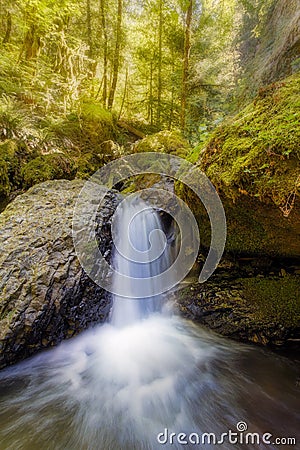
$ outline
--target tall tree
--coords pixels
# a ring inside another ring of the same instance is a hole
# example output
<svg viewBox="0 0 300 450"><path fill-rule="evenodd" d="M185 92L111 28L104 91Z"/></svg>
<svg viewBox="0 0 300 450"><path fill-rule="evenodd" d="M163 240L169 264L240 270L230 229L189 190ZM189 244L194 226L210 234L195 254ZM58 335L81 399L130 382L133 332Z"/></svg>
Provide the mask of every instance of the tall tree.
<svg viewBox="0 0 300 450"><path fill-rule="evenodd" d="M7 44L10 40L11 33L12 29L12 16L10 11L7 11L6 16L6 25L5 34L3 38L3 44Z"/></svg>
<svg viewBox="0 0 300 450"><path fill-rule="evenodd" d="M92 32L91 5L91 0L86 0L86 9L87 27L87 31L88 51L88 55L91 60L93 57L93 41Z"/></svg>
<svg viewBox="0 0 300 450"><path fill-rule="evenodd" d="M111 86L108 101L108 109L112 109L114 101L115 95L118 79L119 73L120 59L120 55L122 36L122 30L123 8L123 0L118 0L117 24L116 27L116 41L113 62L112 82Z"/></svg>
<svg viewBox="0 0 300 450"><path fill-rule="evenodd" d="M163 47L162 49L163 29L163 0L159 0L159 27L158 48L158 80L157 113L157 122L159 128L161 121L162 97L162 53Z"/></svg>
<svg viewBox="0 0 300 450"><path fill-rule="evenodd" d="M108 36L106 16L106 1L104 0L100 0L100 14L101 22L103 37L103 80L102 101L105 108L107 106L108 90Z"/></svg>
<svg viewBox="0 0 300 450"><path fill-rule="evenodd" d="M25 10L25 23L27 23L27 28L25 34L23 44L19 56L20 61L24 55L26 61L37 58L39 54L41 46L41 29L39 26L39 22L38 17L39 13L38 6L34 5L28 5Z"/></svg>
<svg viewBox="0 0 300 450"><path fill-rule="evenodd" d="M189 66L191 45L191 29L193 13L193 0L189 0L185 20L185 36L184 43L183 66L182 84L181 103L181 128L184 132L186 123L187 97L188 93Z"/></svg>

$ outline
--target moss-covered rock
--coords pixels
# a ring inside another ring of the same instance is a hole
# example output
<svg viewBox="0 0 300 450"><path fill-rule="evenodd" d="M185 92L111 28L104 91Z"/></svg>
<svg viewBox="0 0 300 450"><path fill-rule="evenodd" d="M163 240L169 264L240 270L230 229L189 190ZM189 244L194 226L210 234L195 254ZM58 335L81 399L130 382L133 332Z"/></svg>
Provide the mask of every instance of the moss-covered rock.
<svg viewBox="0 0 300 450"><path fill-rule="evenodd" d="M88 178L98 170L101 165L101 159L96 155L90 154L92 153L88 153L81 156L81 157L77 159L77 167L76 178L82 179L86 179Z"/></svg>
<svg viewBox="0 0 300 450"><path fill-rule="evenodd" d="M92 101L86 101L81 104L78 112L75 112L60 120L54 121L49 125L49 130L58 138L60 147L66 152L71 150L73 157L79 157L84 154L100 154L102 157L102 164L106 163L111 157L110 148L102 145L107 141L115 141L117 137L117 130L114 118L110 112L102 108L100 104Z"/></svg>
<svg viewBox="0 0 300 450"><path fill-rule="evenodd" d="M11 189L11 185L9 181L9 174L8 176L9 170L8 165L6 161L4 159L0 158L0 197L5 197L9 194Z"/></svg>
<svg viewBox="0 0 300 450"><path fill-rule="evenodd" d="M244 295L248 303L252 303L258 320L266 320L278 322L284 327L289 327L300 328L300 276L284 275L286 276L269 278L246 278L241 281L243 289Z"/></svg>
<svg viewBox="0 0 300 450"><path fill-rule="evenodd" d="M65 155L56 153L54 154L42 155L32 160L23 166L21 170L21 174L24 181L24 187L27 188L44 181L56 179L70 179L74 178L76 171L76 166L74 161L70 158Z"/></svg>
<svg viewBox="0 0 300 450"><path fill-rule="evenodd" d="M288 275L284 277L272 277L264 275L243 278L231 268L228 272L216 274L206 283L202 285L198 283L183 289L177 297L176 302L180 311L188 318L195 320L220 334L235 340L267 346L274 348L299 349L300 327L300 275Z"/></svg>
<svg viewBox="0 0 300 450"><path fill-rule="evenodd" d="M194 149L189 156L195 163L198 152L197 164L208 176L218 191L224 206L227 219L228 228L226 250L234 253L257 254L266 254L274 256L300 256L300 198L299 194L300 178L300 153L299 149L300 135L300 94L299 90L300 74L297 74L280 83L272 85L262 90L256 100L235 117L215 130L205 146ZM210 226L205 210L193 193L184 186L177 184L176 191L190 206L198 220L201 232L202 245L207 248L210 243Z"/></svg>
<svg viewBox="0 0 300 450"><path fill-rule="evenodd" d="M75 158L76 163L77 167L76 174L76 178L85 179L89 178L93 174L106 163L114 159L120 155L120 147L114 142L110 140L103 142L96 148L90 153L83 153L79 158Z"/></svg>
<svg viewBox="0 0 300 450"><path fill-rule="evenodd" d="M220 196L224 207L227 223L227 237L225 250L230 253L238 255L268 255L274 257L300 257L300 208L295 207L288 217L284 217L280 210L276 207L272 205L263 203L257 200L246 197L240 198L234 203L223 195ZM209 248L211 239L211 226L205 209L201 202L189 188L176 182L176 193L187 203L194 214L199 225L201 240L201 246L205 249Z"/></svg>
<svg viewBox="0 0 300 450"><path fill-rule="evenodd" d="M234 200L242 196L255 197L264 202L274 202L287 215L299 195L300 179L300 93L299 89L300 79L300 74L296 74L283 82L273 84L261 90L255 101L222 126L217 128L206 144L205 149L199 149L199 164L215 185L225 196Z"/></svg>
<svg viewBox="0 0 300 450"><path fill-rule="evenodd" d="M0 143L0 196L3 197L8 196L10 192L20 186L21 182L20 168L22 163L26 159L28 155L28 151L26 147L19 142L20 149L15 140L7 140Z"/></svg>
<svg viewBox="0 0 300 450"><path fill-rule="evenodd" d="M166 153L179 156L180 157L187 157L190 150L190 146L188 142L183 138L182 134L178 131L161 131L161 132L151 135L137 142L134 147L134 151L138 153L143 152L159 152Z"/></svg>

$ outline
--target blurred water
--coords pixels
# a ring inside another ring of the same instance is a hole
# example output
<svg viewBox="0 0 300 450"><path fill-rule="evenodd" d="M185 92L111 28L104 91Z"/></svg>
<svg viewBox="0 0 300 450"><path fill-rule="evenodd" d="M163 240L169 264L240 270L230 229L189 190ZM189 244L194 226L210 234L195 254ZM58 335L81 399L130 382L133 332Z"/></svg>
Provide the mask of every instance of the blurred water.
<svg viewBox="0 0 300 450"><path fill-rule="evenodd" d="M128 297L122 297L114 294L111 321L115 326L124 326L142 319L156 311L160 311L162 307L163 296L151 296L143 299L143 296L146 291L152 293L157 287L153 281L153 277L163 272L172 264L173 254L173 248L172 243L168 243L165 234L158 212L149 207L140 199L134 198L118 210L115 217L116 225L116 232L114 238L116 246L113 255L113 264L115 269L127 278L122 287ZM140 286L138 290L135 281L138 278L142 278L144 282ZM138 295L138 299L134 298L134 295Z"/></svg>
<svg viewBox="0 0 300 450"><path fill-rule="evenodd" d="M69 449L133 450L167 448L182 448L178 446L160 446L156 440L157 434L167 428L172 432L215 432L219 435L230 428L234 430L237 423L242 420L248 422L250 431L269 432L276 436L296 436L299 419L299 393L295 384L297 373L296 366L287 360L251 347L240 346L223 339L179 317L154 314L147 318L125 327L116 327L110 324L90 330L50 351L44 352L29 360L0 372L0 449L24 449ZM223 444L221 448L277 448L270 446L232 446Z"/></svg>

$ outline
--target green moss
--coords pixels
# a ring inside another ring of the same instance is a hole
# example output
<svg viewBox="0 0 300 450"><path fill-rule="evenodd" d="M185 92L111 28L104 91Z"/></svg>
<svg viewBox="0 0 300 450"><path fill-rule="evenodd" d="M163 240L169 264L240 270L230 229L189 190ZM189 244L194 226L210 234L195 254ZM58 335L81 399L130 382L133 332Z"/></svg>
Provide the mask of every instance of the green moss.
<svg viewBox="0 0 300 450"><path fill-rule="evenodd" d="M40 156L25 164L21 171L22 176L24 181L24 186L28 188L33 185L47 180L60 179L71 179L75 177L76 167L74 161L65 155L55 153L57 154L52 154L44 155Z"/></svg>
<svg viewBox="0 0 300 450"><path fill-rule="evenodd" d="M81 107L81 117L86 119L87 120L102 122L104 124L105 122L108 126L112 126L113 122L113 117L110 111L109 111L105 109L98 103L94 101L90 100L87 100L82 102Z"/></svg>
<svg viewBox="0 0 300 450"><path fill-rule="evenodd" d="M20 156L16 142L12 140L6 140L0 144L0 196L5 197L15 188L19 187L21 181L20 172Z"/></svg>
<svg viewBox="0 0 300 450"><path fill-rule="evenodd" d="M22 189L23 185L22 167L29 161L34 158L40 153L35 149L29 149L24 141L16 139L8 139L3 142L0 142L0 196L4 198L11 192L18 189Z"/></svg>
<svg viewBox="0 0 300 450"><path fill-rule="evenodd" d="M12 191L19 189L27 189L33 185L47 180L58 179L72 179L76 176L80 178L87 178L103 165L115 157L117 152L117 147L111 139L115 136L114 120L110 112L106 111L97 104L89 102L84 102L77 113L71 114L67 117L56 120L52 119L42 121L39 125L43 131L44 139L42 143L37 140L29 141L22 138L9 139L0 144L0 196L4 198ZM64 153L47 153L53 149L61 149Z"/></svg>
<svg viewBox="0 0 300 450"><path fill-rule="evenodd" d="M190 150L190 147L188 143L183 137L180 132L176 131L161 131L161 132L148 136L142 140L138 142L135 146L135 152L160 152L175 155L186 158Z"/></svg>
<svg viewBox="0 0 300 450"><path fill-rule="evenodd" d="M0 157L7 161L12 168L13 170L15 165L18 163L16 156L17 150L17 145L15 141L11 140L7 140L5 141L0 143Z"/></svg>
<svg viewBox="0 0 300 450"><path fill-rule="evenodd" d="M16 143L12 140L8 140L0 144L0 158L6 162L7 164L8 176L11 182L17 185L20 180L19 172L20 160L18 153L18 148Z"/></svg>
<svg viewBox="0 0 300 450"><path fill-rule="evenodd" d="M244 289L244 295L249 303L253 303L256 308L256 312L258 319L266 319L272 322L279 323L287 327L300 327L300 280L299 276L292 276L288 275L282 278L260 278L262 279L254 278L244 279L240 280Z"/></svg>
<svg viewBox="0 0 300 450"><path fill-rule="evenodd" d="M195 162L197 152L200 167L209 177L216 187L228 197L234 200L243 195L255 197L266 202L271 201L282 208L286 205L290 195L299 195L300 177L300 151L299 147L300 135L300 93L299 89L300 73L286 79L283 83L272 84L265 89L261 89L256 99L236 116L215 130L206 144L195 149L191 156Z"/></svg>
<svg viewBox="0 0 300 450"><path fill-rule="evenodd" d="M200 147L198 146L197 146L190 151L187 156L187 160L192 163L195 164L198 162L199 158Z"/></svg>
<svg viewBox="0 0 300 450"><path fill-rule="evenodd" d="M0 197L5 197L10 193L11 187L9 180L9 176L8 175L9 171L7 162L1 158L0 159Z"/></svg>
<svg viewBox="0 0 300 450"><path fill-rule="evenodd" d="M101 166L102 160L97 157L97 156L90 153L87 153L80 157L77 161L77 169L76 178L83 179L87 179L97 171Z"/></svg>
<svg viewBox="0 0 300 450"><path fill-rule="evenodd" d="M99 104L91 102L84 102L79 108L79 112L74 112L66 117L52 122L48 124L48 128L51 133L55 135L58 140L60 148L62 148L66 151L72 151L73 156L79 157L83 154L89 153L94 154L102 154L106 163L112 155L104 152L108 149L103 147L103 143L110 140L114 141L116 137L116 129L114 120L112 114L102 108Z"/></svg>

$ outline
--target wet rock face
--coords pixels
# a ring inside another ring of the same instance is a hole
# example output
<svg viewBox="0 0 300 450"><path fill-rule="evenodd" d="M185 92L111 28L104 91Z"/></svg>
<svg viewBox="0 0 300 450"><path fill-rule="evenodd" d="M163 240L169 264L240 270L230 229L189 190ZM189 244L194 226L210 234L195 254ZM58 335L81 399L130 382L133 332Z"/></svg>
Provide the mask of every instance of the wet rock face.
<svg viewBox="0 0 300 450"><path fill-rule="evenodd" d="M253 261L234 262L224 259L216 272L209 281L203 284L196 283L181 290L175 301L180 312L189 319L196 321L222 335L240 342L252 343L270 347L276 349L299 351L300 341L300 322L299 318L300 304L299 294L300 280L298 273L298 266L289 266L287 270L274 266L274 261L249 259Z"/></svg>
<svg viewBox="0 0 300 450"><path fill-rule="evenodd" d="M92 282L82 269L76 256L72 239L72 221L74 205L83 185L83 181L71 181L62 180L43 183L34 187L11 203L0 216L0 368L25 358L40 349L55 345L66 338L72 337L92 324L103 322L108 317L111 301L109 294ZM101 252L109 254L111 245L109 221L117 202L112 193L104 209L104 225L98 237Z"/></svg>

